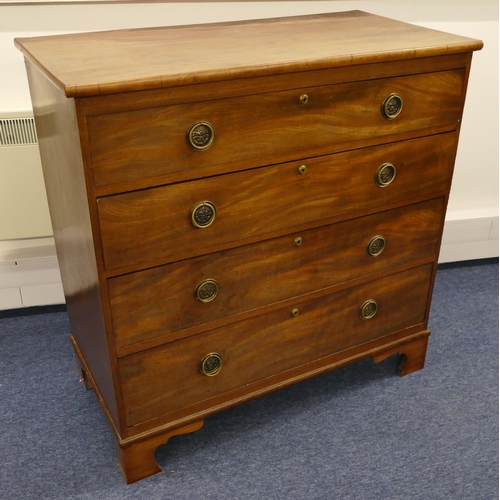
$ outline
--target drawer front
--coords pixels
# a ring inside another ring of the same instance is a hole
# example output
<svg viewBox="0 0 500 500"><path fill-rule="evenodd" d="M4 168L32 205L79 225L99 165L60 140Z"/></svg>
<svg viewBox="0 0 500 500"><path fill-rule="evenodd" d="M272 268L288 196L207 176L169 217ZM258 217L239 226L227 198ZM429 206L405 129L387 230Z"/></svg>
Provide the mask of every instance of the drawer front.
<svg viewBox="0 0 500 500"><path fill-rule="evenodd" d="M444 198L429 201L275 239L110 279L108 287L117 349L156 338L168 341L184 336L180 331L206 324L218 319L244 312L373 273L422 258L433 259L436 254L444 211ZM205 290L205 296L197 297L197 289L199 294Z"/></svg>
<svg viewBox="0 0 500 500"><path fill-rule="evenodd" d="M199 402L206 401L205 409L210 407L210 398L326 356L364 343L395 331L424 322L432 268L430 264L313 300L300 302L293 306L298 310L298 315L292 314L292 308L285 308L245 321L121 358L119 362L127 425L131 426L150 419L179 410ZM210 353L218 353L222 360L222 370L215 376L205 376L200 371L200 361ZM360 308L367 300L375 300L378 306L376 314L371 319L360 319Z"/></svg>
<svg viewBox="0 0 500 500"><path fill-rule="evenodd" d="M301 162L296 162L101 198L98 203L105 267L110 270L126 266L145 267L148 263L159 264L196 256L292 231L298 226L345 219L354 214L362 215L364 211L375 210L391 203L403 203L416 197L429 194L444 194L449 187L452 171L455 146L455 134L445 134L358 150L304 161L306 172L300 173ZM201 228L193 226L191 211L207 200L214 205L215 218L211 224ZM393 183L380 188L375 181L377 171L385 162L394 165L396 173Z"/></svg>
<svg viewBox="0 0 500 500"><path fill-rule="evenodd" d="M454 70L434 73L309 88L155 108L87 117L90 150L95 185L100 186L182 172L185 178L203 176L213 167L218 166L218 172L231 171L284 161L340 151L349 143L356 148L356 142L433 127L446 127L453 131L461 115L464 70ZM403 103L402 111L394 120L383 117L382 109L385 99L393 93L399 94ZM193 146L189 145L188 137L193 124L207 122L212 126L213 132L205 124L193 129Z"/></svg>

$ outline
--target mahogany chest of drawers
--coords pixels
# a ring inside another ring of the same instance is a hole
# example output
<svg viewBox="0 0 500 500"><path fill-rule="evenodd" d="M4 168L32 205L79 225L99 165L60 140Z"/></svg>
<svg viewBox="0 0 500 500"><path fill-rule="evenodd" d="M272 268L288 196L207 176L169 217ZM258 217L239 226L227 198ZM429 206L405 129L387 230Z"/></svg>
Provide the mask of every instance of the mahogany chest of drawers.
<svg viewBox="0 0 500 500"><path fill-rule="evenodd" d="M15 40L26 60L49 204L76 354L85 383L94 389L115 436L119 464L128 483L158 472L154 449L174 435L194 431L213 413L315 375L367 357L377 362L397 352L402 358L401 375L423 368L429 333L426 327L472 54L482 42L430 30L356 11L342 13L219 24L66 35Z"/></svg>

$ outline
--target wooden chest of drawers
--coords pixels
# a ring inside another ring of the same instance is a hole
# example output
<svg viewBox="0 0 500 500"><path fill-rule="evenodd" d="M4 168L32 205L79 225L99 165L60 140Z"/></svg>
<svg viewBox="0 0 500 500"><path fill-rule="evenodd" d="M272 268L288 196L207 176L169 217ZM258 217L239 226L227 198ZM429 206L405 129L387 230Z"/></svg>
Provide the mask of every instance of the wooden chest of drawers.
<svg viewBox="0 0 500 500"><path fill-rule="evenodd" d="M343 13L221 24L80 34L15 40L26 59L48 197L76 354L85 383L94 389L116 438L118 461L128 483L160 471L154 459L154 449L174 435L198 430L207 416L260 395L366 357L379 361L395 353L402 355L401 375L423 368L429 333L426 327L472 54L483 43L355 11Z"/></svg>

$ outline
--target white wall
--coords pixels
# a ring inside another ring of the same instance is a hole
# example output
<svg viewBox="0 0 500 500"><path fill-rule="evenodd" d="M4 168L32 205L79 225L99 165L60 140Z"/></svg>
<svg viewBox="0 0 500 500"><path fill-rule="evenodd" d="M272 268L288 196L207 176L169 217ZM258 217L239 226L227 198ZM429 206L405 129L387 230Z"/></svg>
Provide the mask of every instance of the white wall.
<svg viewBox="0 0 500 500"><path fill-rule="evenodd" d="M0 1L0 118L31 115L31 105L22 55L13 45L13 38L85 31L167 25L186 24L340 11L358 9L440 30L482 39L485 44L483 50L474 54L464 118L440 261L464 260L498 255L498 45L498 2L494 0L359 0L223 2L179 2L81 3L75 2L26 5ZM24 156L36 157L29 166L18 164L0 148L0 258L4 247L9 249L3 255L10 255L10 261L14 263L13 243L5 240L50 236L50 223L36 153L25 151ZM35 242L36 249L42 246ZM2 286L0 271L0 291Z"/></svg>

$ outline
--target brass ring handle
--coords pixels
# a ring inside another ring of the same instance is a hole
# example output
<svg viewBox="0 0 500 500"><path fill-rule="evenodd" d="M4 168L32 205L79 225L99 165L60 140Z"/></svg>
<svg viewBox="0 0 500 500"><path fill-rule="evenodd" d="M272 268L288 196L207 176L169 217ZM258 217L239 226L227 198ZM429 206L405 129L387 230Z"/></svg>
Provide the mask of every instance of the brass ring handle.
<svg viewBox="0 0 500 500"><path fill-rule="evenodd" d="M296 237L294 240L294 246L301 246L303 242L303 241L302 237Z"/></svg>
<svg viewBox="0 0 500 500"><path fill-rule="evenodd" d="M307 104L308 100L309 100L309 96L306 94L302 94L300 97L300 102L303 104Z"/></svg>
<svg viewBox="0 0 500 500"><path fill-rule="evenodd" d="M199 301L203 303L207 303L213 301L216 297L219 291L219 286L216 280L210 279L206 279L200 283L197 287L195 291L195 298Z"/></svg>
<svg viewBox="0 0 500 500"><path fill-rule="evenodd" d="M359 310L359 315L361 319L366 320L373 318L376 314L378 310L378 305L376 301L372 299L371 299L369 300L368 300L362 304Z"/></svg>
<svg viewBox="0 0 500 500"><path fill-rule="evenodd" d="M373 237L368 244L367 248L367 252L369 256L375 257L379 256L385 249L386 245L386 241L384 237L380 235L376 235L378 236Z"/></svg>
<svg viewBox="0 0 500 500"><path fill-rule="evenodd" d="M200 372L204 375L211 377L217 375L221 371L222 365L222 360L221 356L217 353L213 352L203 357L200 363Z"/></svg>
<svg viewBox="0 0 500 500"><path fill-rule="evenodd" d="M382 104L382 114L386 119L391 120L395 119L402 112L403 106L403 99L399 94L395 93L391 93L391 94L387 96L384 100Z"/></svg>
<svg viewBox="0 0 500 500"><path fill-rule="evenodd" d="M377 170L375 176L375 182L377 186L382 187L386 187L393 182L396 176L396 169L393 164L387 163L383 163Z"/></svg>
<svg viewBox="0 0 500 500"><path fill-rule="evenodd" d="M306 173L307 169L306 165L301 165L300 167L299 165L298 171L300 175L304 175Z"/></svg>
<svg viewBox="0 0 500 500"><path fill-rule="evenodd" d="M213 143L215 136L215 131L212 125L208 122L204 121L200 121L192 125L189 129L187 133L187 139L189 146L193 149L197 151L202 151L208 149Z"/></svg>
<svg viewBox="0 0 500 500"><path fill-rule="evenodd" d="M193 225L198 228L205 228L209 226L214 222L217 212L216 207L212 202L208 201L204 201L197 204L191 211L191 221Z"/></svg>

